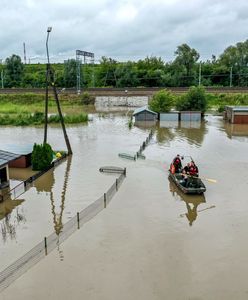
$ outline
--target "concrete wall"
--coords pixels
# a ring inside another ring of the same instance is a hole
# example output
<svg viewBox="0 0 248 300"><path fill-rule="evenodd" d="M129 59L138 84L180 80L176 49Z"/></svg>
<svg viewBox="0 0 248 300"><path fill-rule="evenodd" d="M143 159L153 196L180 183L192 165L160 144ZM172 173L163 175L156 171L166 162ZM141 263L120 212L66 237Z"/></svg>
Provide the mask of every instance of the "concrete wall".
<svg viewBox="0 0 248 300"><path fill-rule="evenodd" d="M149 96L128 96L124 97L118 96L97 96L95 100L95 106L98 107L106 107L121 106L136 107L140 107L148 105Z"/></svg>

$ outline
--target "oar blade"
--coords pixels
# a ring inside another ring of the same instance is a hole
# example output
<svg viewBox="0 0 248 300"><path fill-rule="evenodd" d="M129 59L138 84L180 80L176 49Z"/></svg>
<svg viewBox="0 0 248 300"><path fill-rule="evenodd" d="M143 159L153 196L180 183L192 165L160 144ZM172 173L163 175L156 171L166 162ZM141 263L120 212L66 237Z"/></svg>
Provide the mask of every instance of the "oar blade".
<svg viewBox="0 0 248 300"><path fill-rule="evenodd" d="M208 178L203 178L206 180L212 183L217 183L217 180Z"/></svg>

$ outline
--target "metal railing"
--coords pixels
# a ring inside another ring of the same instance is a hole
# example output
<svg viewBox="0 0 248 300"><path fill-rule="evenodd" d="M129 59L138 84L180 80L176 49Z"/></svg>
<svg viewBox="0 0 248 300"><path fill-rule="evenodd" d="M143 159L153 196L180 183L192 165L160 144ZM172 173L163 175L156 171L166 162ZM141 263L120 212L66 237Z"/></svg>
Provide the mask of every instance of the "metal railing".
<svg viewBox="0 0 248 300"><path fill-rule="evenodd" d="M67 222L63 224L61 232L58 235L55 231L38 244L28 252L5 269L0 273L0 291L8 286L25 272L33 266L43 258L49 253L57 247L84 224L95 216L107 206L121 185L123 181L126 176L126 169L122 169L121 173L109 189L99 198L91 204L77 214ZM120 167L118 172L120 173Z"/></svg>

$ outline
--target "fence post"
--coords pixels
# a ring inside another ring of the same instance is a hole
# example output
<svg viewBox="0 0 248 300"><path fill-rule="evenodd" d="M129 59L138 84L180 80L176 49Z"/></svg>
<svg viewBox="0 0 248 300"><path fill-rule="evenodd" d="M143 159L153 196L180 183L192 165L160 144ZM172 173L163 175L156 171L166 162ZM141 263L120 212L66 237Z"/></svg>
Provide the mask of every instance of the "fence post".
<svg viewBox="0 0 248 300"><path fill-rule="evenodd" d="M118 179L116 179L116 191L118 191Z"/></svg>
<svg viewBox="0 0 248 300"><path fill-rule="evenodd" d="M106 208L106 199L107 201L106 197L106 193L104 193L104 208Z"/></svg>
<svg viewBox="0 0 248 300"><path fill-rule="evenodd" d="M45 236L44 240L45 250L45 255L47 255L47 238Z"/></svg>
<svg viewBox="0 0 248 300"><path fill-rule="evenodd" d="M77 219L78 229L80 229L80 223L79 212L77 212Z"/></svg>
<svg viewBox="0 0 248 300"><path fill-rule="evenodd" d="M126 168L124 168L124 173L123 173L126 178Z"/></svg>

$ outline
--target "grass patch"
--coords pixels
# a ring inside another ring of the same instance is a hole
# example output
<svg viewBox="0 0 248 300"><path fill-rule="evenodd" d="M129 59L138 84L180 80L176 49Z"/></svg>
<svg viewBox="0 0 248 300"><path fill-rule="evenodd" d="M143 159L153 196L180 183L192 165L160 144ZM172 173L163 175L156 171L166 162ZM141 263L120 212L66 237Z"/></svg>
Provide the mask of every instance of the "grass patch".
<svg viewBox="0 0 248 300"><path fill-rule="evenodd" d="M44 114L39 112L37 112L33 114L20 114L4 115L0 115L0 125L24 126L37 125L45 124L44 123ZM65 123L70 124L74 124L87 122L88 120L88 115L86 114L79 114L75 115L65 115L64 118ZM48 123L53 124L60 123L60 120L59 115L50 115L48 119Z"/></svg>

